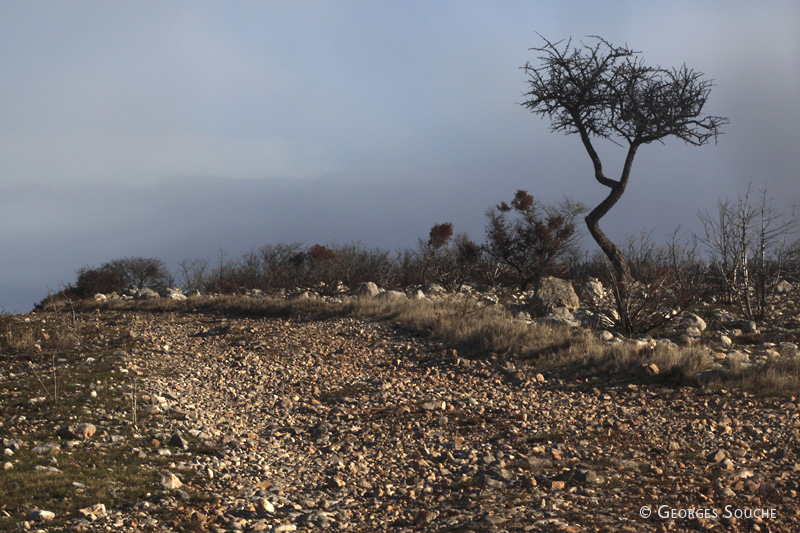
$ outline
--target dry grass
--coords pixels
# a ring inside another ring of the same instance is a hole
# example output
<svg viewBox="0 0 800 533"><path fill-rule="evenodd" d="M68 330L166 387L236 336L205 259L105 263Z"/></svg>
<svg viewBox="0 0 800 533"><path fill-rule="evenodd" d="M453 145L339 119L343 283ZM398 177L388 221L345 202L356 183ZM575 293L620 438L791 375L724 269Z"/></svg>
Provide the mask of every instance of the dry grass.
<svg viewBox="0 0 800 533"><path fill-rule="evenodd" d="M78 343L75 330L67 326L60 315L45 314L31 318L26 321L14 315L0 315L0 354L14 354L38 351L66 350L74 347Z"/></svg>
<svg viewBox="0 0 800 533"><path fill-rule="evenodd" d="M544 372L589 375L614 379L635 379L635 368L643 363L655 363L661 373L650 380L663 384L697 385L696 373L715 368L714 362L703 347L657 347L641 349L629 343L604 343L591 333L584 330L526 323L513 318L504 306L483 304L467 298L449 297L433 300L409 300L398 302L368 298L345 298L343 303L332 303L317 299L251 298L236 296L190 298L184 301L158 299L136 302L113 301L99 304L103 308L147 310L153 312L194 312L278 317L293 316L311 319L322 319L337 316L351 316L369 320L388 321L409 332L426 336L458 349L461 353L476 357L498 354L523 362L532 370ZM795 394L800 388L800 364L797 357L780 357L760 367L732 371L724 380L705 385L732 387L763 394ZM98 305L92 302L81 304L95 309Z"/></svg>
<svg viewBox="0 0 800 533"><path fill-rule="evenodd" d="M716 383L717 386L731 386L748 390L766 396L796 395L800 389L800 354L786 354L768 360L764 365L756 369L739 368L733 371L727 380L723 383Z"/></svg>
<svg viewBox="0 0 800 533"><path fill-rule="evenodd" d="M8 516L0 516L0 530L13 529L34 505L64 516L90 504L103 503L111 509L154 490L154 474L140 466L142 461L128 452L132 446L148 447L147 441L130 438L122 448L76 450L58 455L58 465L66 474L46 477L31 470L45 459L27 452L34 442L53 442L56 429L70 421L81 421L87 413L98 409L114 415L126 425L130 419L130 384L118 370L119 360L114 350L137 351L136 341L127 337L136 315L125 317L128 310L161 313L173 320L176 315L197 313L236 316L299 317L310 320L341 316L389 322L404 330L458 349L466 357L506 356L528 372L543 372L558 376L591 375L596 383L638 380L633 369L644 363L655 363L662 373L647 380L662 385L698 385L695 374L715 367L705 348L658 347L639 349L629 343L603 343L589 332L527 323L515 319L501 306L488 306L466 299L412 300L396 303L373 299L349 299L340 304L316 300L257 299L229 296L214 298L191 298L185 301L158 299L139 302L83 302L75 306L77 318L66 321L68 304L54 312L0 317L0 359L3 375L0 408L0 436L25 440L25 447L11 459L15 468L4 472L0 490L0 507ZM800 355L786 353L759 366L734 369L727 377L701 386L735 388L768 395L793 395L800 389ZM329 392L332 397L366 392L357 387ZM150 417L138 418L139 434L146 435ZM97 309L115 311L113 320L98 319ZM83 483L87 488L76 489L72 481ZM95 465L88 474L80 465ZM147 463L158 460L150 454ZM31 404L34 397L45 398Z"/></svg>
<svg viewBox="0 0 800 533"><path fill-rule="evenodd" d="M384 320L391 320L400 326L413 332L429 334L446 343L457 345L468 350L486 352L523 354L531 351L539 343L528 325L520 321L515 321L507 311L498 306L487 306L470 301L432 300L411 300L398 304L372 299L360 299L348 304L347 314L362 318Z"/></svg>

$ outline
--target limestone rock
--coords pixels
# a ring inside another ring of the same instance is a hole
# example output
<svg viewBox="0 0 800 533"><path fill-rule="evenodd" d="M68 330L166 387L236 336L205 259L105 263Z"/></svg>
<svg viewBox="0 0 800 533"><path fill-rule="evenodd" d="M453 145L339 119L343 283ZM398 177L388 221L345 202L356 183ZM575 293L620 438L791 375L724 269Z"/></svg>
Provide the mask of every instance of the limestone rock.
<svg viewBox="0 0 800 533"><path fill-rule="evenodd" d="M583 295L588 299L595 300L599 300L603 298L605 294L604 288L601 282L595 279L591 279L583 284Z"/></svg>
<svg viewBox="0 0 800 533"><path fill-rule="evenodd" d="M188 448L188 442L182 437L180 433L176 432L171 437L167 444L170 446L186 449Z"/></svg>
<svg viewBox="0 0 800 533"><path fill-rule="evenodd" d="M783 295L787 295L791 293L793 289L793 285L789 282L785 280L782 280L776 285L775 290L776 294Z"/></svg>
<svg viewBox="0 0 800 533"><path fill-rule="evenodd" d="M760 331L755 321L743 321L737 324L741 330L743 334L759 334Z"/></svg>
<svg viewBox="0 0 800 533"><path fill-rule="evenodd" d="M77 511L78 516L93 521L103 517L107 515L107 509L103 503L99 503L90 507L84 508Z"/></svg>
<svg viewBox="0 0 800 533"><path fill-rule="evenodd" d="M376 296L377 299L387 301L393 303L403 302L403 301L407 300L407 296L403 293L399 291L392 290L388 290L381 293Z"/></svg>
<svg viewBox="0 0 800 533"><path fill-rule="evenodd" d="M133 296L135 300L142 300L160 298L159 294L153 290L149 288L141 288L135 292Z"/></svg>
<svg viewBox="0 0 800 533"><path fill-rule="evenodd" d="M729 347L733 344L731 338L725 335L720 335L714 339L717 343L724 347Z"/></svg>
<svg viewBox="0 0 800 533"><path fill-rule="evenodd" d="M161 476L160 482L161 486L168 490L174 489L178 489L184 485L177 476L170 472L164 472Z"/></svg>
<svg viewBox="0 0 800 533"><path fill-rule="evenodd" d="M270 514L275 513L275 508L273 504L269 500L265 498L261 498L258 502L256 506L256 510L263 513L265 512Z"/></svg>
<svg viewBox="0 0 800 533"><path fill-rule="evenodd" d="M572 327L579 327L582 323L575 319L572 313L566 307L557 307L551 309L546 315L539 320L538 322L552 325Z"/></svg>
<svg viewBox="0 0 800 533"><path fill-rule="evenodd" d="M691 328L696 328L700 332L704 331L707 327L705 322L702 318L695 314L691 313L686 313L682 319L680 324L682 328L688 330Z"/></svg>
<svg viewBox="0 0 800 533"><path fill-rule="evenodd" d="M377 296L381 292L377 285L373 282L364 282L355 287L352 292L353 295L359 297L373 297Z"/></svg>
<svg viewBox="0 0 800 533"><path fill-rule="evenodd" d="M163 291L164 292L160 295L168 299L179 301L188 299L181 289L177 288L168 288Z"/></svg>
<svg viewBox="0 0 800 533"><path fill-rule="evenodd" d="M427 295L433 295L445 293L447 291L440 285L435 283L431 283L425 285L421 288L422 292Z"/></svg>
<svg viewBox="0 0 800 533"><path fill-rule="evenodd" d="M55 513L45 510L37 509L28 514L28 519L34 521L49 521L55 519Z"/></svg>
<svg viewBox="0 0 800 533"><path fill-rule="evenodd" d="M636 367L635 373L638 377L643 378L647 378L655 376L660 373L660 369L656 364L652 363L643 363Z"/></svg>
<svg viewBox="0 0 800 533"><path fill-rule="evenodd" d="M534 310L539 313L545 313L555 308L565 308L571 312L577 310L580 304L577 294L575 292L571 282L553 277L544 277L539 281L534 295L530 303Z"/></svg>

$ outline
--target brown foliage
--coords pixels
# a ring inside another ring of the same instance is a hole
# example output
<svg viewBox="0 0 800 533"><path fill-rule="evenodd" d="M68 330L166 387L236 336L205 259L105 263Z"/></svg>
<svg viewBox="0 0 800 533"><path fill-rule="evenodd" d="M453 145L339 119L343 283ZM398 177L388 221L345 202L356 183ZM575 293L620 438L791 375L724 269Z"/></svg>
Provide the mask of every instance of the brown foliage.
<svg viewBox="0 0 800 533"><path fill-rule="evenodd" d="M453 225L450 223L443 223L441 224L435 224L431 229L429 235L429 243L435 250L447 244L453 234Z"/></svg>
<svg viewBox="0 0 800 533"><path fill-rule="evenodd" d="M556 206L546 206L539 203L524 190L518 190L510 206L503 202L487 212L488 217L486 250L491 258L504 267L506 282L515 285L524 290L539 277L558 273L561 261L574 246L578 236L575 220L584 209L580 204L567 200Z"/></svg>

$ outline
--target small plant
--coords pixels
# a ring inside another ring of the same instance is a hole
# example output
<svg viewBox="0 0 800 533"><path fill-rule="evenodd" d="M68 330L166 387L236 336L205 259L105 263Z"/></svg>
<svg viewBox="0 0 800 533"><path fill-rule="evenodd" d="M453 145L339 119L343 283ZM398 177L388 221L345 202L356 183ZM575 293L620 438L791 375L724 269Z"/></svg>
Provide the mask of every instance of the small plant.
<svg viewBox="0 0 800 533"><path fill-rule="evenodd" d="M586 209L580 204L566 198L559 206L542 205L524 190L518 190L510 206L504 202L487 211L488 222L486 231L487 235L486 251L489 257L504 268L504 277L506 282L517 287L521 290L525 290L542 276L560 274L564 266L560 263L575 246L580 235L576 227L575 221Z"/></svg>
<svg viewBox="0 0 800 533"><path fill-rule="evenodd" d="M482 254L481 249L464 234L458 234L453 239L453 225L450 223L434 224L431 229L427 241L420 239L417 255L421 276L421 283L435 282L443 286L446 290L459 291L465 283L477 277L477 268Z"/></svg>

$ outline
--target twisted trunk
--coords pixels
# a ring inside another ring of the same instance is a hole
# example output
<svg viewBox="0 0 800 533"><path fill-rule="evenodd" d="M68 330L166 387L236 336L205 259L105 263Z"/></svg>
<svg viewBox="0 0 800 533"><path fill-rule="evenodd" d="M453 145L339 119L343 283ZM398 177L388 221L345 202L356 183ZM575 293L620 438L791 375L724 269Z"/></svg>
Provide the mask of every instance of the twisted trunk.
<svg viewBox="0 0 800 533"><path fill-rule="evenodd" d="M621 176L619 181L608 178L603 173L601 160L592 145L588 133L580 121L576 120L581 139L592 161L595 172L595 179L603 185L610 188L609 195L588 214L585 219L589 232L611 263L613 267L617 284L624 288L631 277L630 269L624 256L617 246L609 239L599 226L599 220L616 204L623 194L627 185L634 157L640 143L636 141L631 141L629 146Z"/></svg>

